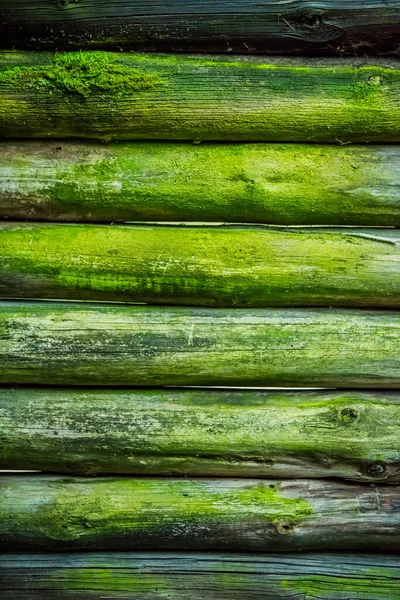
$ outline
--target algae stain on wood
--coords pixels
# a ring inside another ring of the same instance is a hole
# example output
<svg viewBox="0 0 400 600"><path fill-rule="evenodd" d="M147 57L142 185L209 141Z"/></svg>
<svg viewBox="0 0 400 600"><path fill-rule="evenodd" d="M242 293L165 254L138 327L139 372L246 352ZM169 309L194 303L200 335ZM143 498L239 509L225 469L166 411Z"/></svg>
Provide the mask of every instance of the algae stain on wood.
<svg viewBox="0 0 400 600"><path fill-rule="evenodd" d="M39 66L16 66L0 71L0 83L23 90L44 93L60 92L66 94L77 94L84 97L94 94L111 94L116 96L149 90L166 84L157 75L143 72L138 69L132 69L118 63L116 55L106 52L96 51L94 52L82 52L60 53L55 54L51 64Z"/></svg>
<svg viewBox="0 0 400 600"><path fill-rule="evenodd" d="M189 553L175 553L114 552L110 553L19 555L6 555L0 558L0 589L5 600L15 600L16 592L19 600L43 600L43 594L49 593L59 599L81 598L87 600L103 597L112 598L150 600L172 598L176 600L203 600L211 594L220 600L267 599L284 599L293 598L293 586L296 598L321 600L346 599L350 597L354 600L398 600L400 596L398 569L398 560L385 555L313 554L307 553L275 554Z"/></svg>
<svg viewBox="0 0 400 600"><path fill-rule="evenodd" d="M400 262L399 235L394 233L388 242L388 234L369 234L364 230L351 232L277 231L259 228L128 226L0 223L0 296L4 298L25 298L89 300L230 307L295 306L399 307L400 276L398 266Z"/></svg>
<svg viewBox="0 0 400 600"><path fill-rule="evenodd" d="M84 490L80 490L79 480L60 480L50 484L56 488L56 495L46 504L39 506L29 518L43 534L51 540L64 541L77 541L94 538L123 529L140 537L145 531L156 532L165 528L180 526L189 531L198 525L212 526L212 522L241 520L245 514L263 519L283 535L290 534L297 523L313 515L313 508L309 502L300 498L290 498L279 492L279 484L260 483L226 490L207 489L202 482L176 480L163 482L140 480L106 480L96 480ZM74 502L78 494L79 502Z"/></svg>
<svg viewBox="0 0 400 600"><path fill-rule="evenodd" d="M210 480L114 479L108 478L95 479L35 478L10 478L3 481L4 498L0 500L0 512L4 517L1 529L5 536L5 543L51 547L101 547L105 544L122 543L136 548L145 547L155 539L165 539L167 546L173 546L176 540L200 540L214 536L213 528L222 528L226 535L236 537L231 531L237 523L240 529L245 521L275 536L286 537L294 532L296 525L315 515L312 503L298 496L290 497L280 490L280 482L238 482L215 484Z"/></svg>

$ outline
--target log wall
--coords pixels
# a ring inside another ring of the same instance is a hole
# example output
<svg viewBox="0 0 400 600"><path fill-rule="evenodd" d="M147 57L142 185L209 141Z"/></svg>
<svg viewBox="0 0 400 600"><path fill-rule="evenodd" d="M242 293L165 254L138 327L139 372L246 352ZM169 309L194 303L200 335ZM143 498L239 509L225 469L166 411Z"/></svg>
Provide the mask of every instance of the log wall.
<svg viewBox="0 0 400 600"><path fill-rule="evenodd" d="M400 366L399 267L399 211L400 73L399 64L400 2L365 0L280 1L222 0L186 1L0 0L0 37L6 50L0 50L0 369L0 469L13 469L0 477L0 596L5 599L120 598L256 598L400 600L398 560L382 553L400 554L400 493L399 482ZM134 53L128 51L208 51L203 55ZM299 53L340 54L342 58L289 57ZM231 389L235 386L279 386L280 390ZM285 57L256 57L255 53L284 53ZM12 551L49 553L44 555L14 555ZM302 392L305 387L337 388Z"/></svg>

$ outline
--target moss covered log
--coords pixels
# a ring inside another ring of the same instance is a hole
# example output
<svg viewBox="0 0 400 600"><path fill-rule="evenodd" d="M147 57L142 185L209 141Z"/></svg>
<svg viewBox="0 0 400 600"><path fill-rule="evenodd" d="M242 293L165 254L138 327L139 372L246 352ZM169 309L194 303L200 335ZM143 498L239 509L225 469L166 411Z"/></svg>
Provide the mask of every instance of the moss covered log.
<svg viewBox="0 0 400 600"><path fill-rule="evenodd" d="M178 475L268 477L342 477L350 480L400 482L400 394L349 391L341 392L277 392L190 390L165 390L13 389L1 388L0 393L0 469L35 470L93 475L98 474Z"/></svg>
<svg viewBox="0 0 400 600"><path fill-rule="evenodd" d="M341 144L349 142L400 142L400 69L397 61L346 59L269 58L230 56L225 57L94 52L51 53L6 51L0 53L0 138L92 138L104 140L149 139L244 141L329 142Z"/></svg>
<svg viewBox="0 0 400 600"><path fill-rule="evenodd" d="M24 476L2 475L0 479L0 544L2 549L45 550L225 550L269 552L303 550L349 550L391 552L400 551L400 488L396 486L370 486L315 480L210 479L126 478L71 478L36 475Z"/></svg>
<svg viewBox="0 0 400 600"><path fill-rule="evenodd" d="M326 554L314 554L306 553L261 555L218 553L117 553L106 553L35 555L23 555L11 554L0 556L0 593L3 600L31 600L55 599L62 600L78 599L93 600L103 597L122 598L126 600L152 600L169 598L173 600L203 600L207 595L222 600L274 600L311 598L315 600L342 600L350 597L355 600L400 600L400 585L398 557L386 555Z"/></svg>
<svg viewBox="0 0 400 600"><path fill-rule="evenodd" d="M0 298L25 298L109 301L226 307L303 306L337 306L387 308L400 308L400 232L393 230L314 230L279 231L258 226L204 227L108 225L13 223L2 222L0 226Z"/></svg>
<svg viewBox="0 0 400 600"><path fill-rule="evenodd" d="M311 52L346 53L361 55L368 53L397 53L399 48L400 18L400 2L396 0L385 1L381 0L325 0L317 2L298 0L287 2L280 0L268 0L261 3L251 0L204 0L197 2L174 0L167 2L160 0L109 0L102 4L95 0L0 0L0 36L3 46L37 48L73 48L120 47L151 51L158 50L173 51L264 52Z"/></svg>
<svg viewBox="0 0 400 600"><path fill-rule="evenodd" d="M143 386L198 385L319 387L360 388L400 388L400 312L333 310L209 309L50 303L2 302L0 306L0 384L13 384Z"/></svg>
<svg viewBox="0 0 400 600"><path fill-rule="evenodd" d="M124 143L104 145L84 142L19 141L0 144L0 219L12 220L114 222L132 221L219 222L266 223L282 225L331 225L400 226L400 187L397 174L400 161L400 146L353 146L252 144L200 145L169 143Z"/></svg>

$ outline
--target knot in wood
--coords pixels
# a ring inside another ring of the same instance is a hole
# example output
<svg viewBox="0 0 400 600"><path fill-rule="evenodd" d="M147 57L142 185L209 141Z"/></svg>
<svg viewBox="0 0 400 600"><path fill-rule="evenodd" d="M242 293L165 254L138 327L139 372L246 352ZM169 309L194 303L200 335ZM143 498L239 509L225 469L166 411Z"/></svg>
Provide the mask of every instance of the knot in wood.
<svg viewBox="0 0 400 600"><path fill-rule="evenodd" d="M341 35L341 31L339 27L331 22L324 20L323 16L315 12L305 12L305 13L290 21L291 29L299 36L300 36L309 43L322 43L334 40Z"/></svg>
<svg viewBox="0 0 400 600"><path fill-rule="evenodd" d="M56 6L62 9L62 8L66 7L71 4L76 4L80 1L78 0L54 0L54 4L56 4Z"/></svg>
<svg viewBox="0 0 400 600"><path fill-rule="evenodd" d="M343 409L342 408L340 415L341 419L343 423L348 424L355 422L358 418L358 411L355 409L351 407L347 407Z"/></svg>
<svg viewBox="0 0 400 600"><path fill-rule="evenodd" d="M381 477L385 474L387 469L385 464L378 462L376 462L369 465L366 470L367 474L372 477Z"/></svg>
<svg viewBox="0 0 400 600"><path fill-rule="evenodd" d="M322 21L321 17L319 15L315 14L309 14L305 16L303 20L303 24L309 27L318 27L321 25Z"/></svg>
<svg viewBox="0 0 400 600"><path fill-rule="evenodd" d="M277 533L281 534L282 535L287 535L293 532L294 528L294 522L287 519L280 519L274 522L274 523Z"/></svg>

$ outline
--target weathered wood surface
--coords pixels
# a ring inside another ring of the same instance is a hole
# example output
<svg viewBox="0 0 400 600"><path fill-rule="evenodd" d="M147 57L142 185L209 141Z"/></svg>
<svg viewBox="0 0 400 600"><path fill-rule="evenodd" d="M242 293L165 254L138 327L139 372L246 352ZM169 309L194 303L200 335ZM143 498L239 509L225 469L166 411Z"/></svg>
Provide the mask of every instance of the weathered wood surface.
<svg viewBox="0 0 400 600"><path fill-rule="evenodd" d="M0 0L0 35L3 46L42 48L121 47L150 50L182 51L253 52L319 52L361 54L372 53L399 53L400 2L396 0L350 0L325 0L314 2L307 0L294 0L287 2L280 0L268 0L262 3L251 0L203 0L199 2L176 0L167 2L160 0L109 0L101 4L95 0L34 0Z"/></svg>
<svg viewBox="0 0 400 600"><path fill-rule="evenodd" d="M323 550L400 552L400 488L396 486L371 486L316 480L214 479L122 478L66 478L40 475L18 476L2 475L0 479L0 548L23 550L224 550L269 552L303 550Z"/></svg>
<svg viewBox="0 0 400 600"><path fill-rule="evenodd" d="M232 56L224 57L180 55L152 55L95 51L71 53L0 52L0 138L47 138L146 139L313 142L400 142L400 70L398 62L386 60L265 58Z"/></svg>
<svg viewBox="0 0 400 600"><path fill-rule="evenodd" d="M194 390L131 390L11 389L1 388L0 393L0 469L35 470L81 474L197 475L202 476L289 477L342 477L350 480L400 482L400 395L380 392L277 392Z"/></svg>
<svg viewBox="0 0 400 600"><path fill-rule="evenodd" d="M387 311L324 310L208 309L51 303L1 302L0 307L0 384L12 384L144 386L197 385L319 387L360 388L400 388L400 313Z"/></svg>
<svg viewBox="0 0 400 600"><path fill-rule="evenodd" d="M174 600L204 600L205 596L223 600L279 600L283 599L302 600L309 598L316 600L400 600L399 558L386 555L328 554L263 554L195 553L125 553L117 552L108 554L94 553L83 554L23 555L12 554L0 556L0 593L3 600L47 600L51 599L66 600L73 598L92 600L100 597L147 600L170 598Z"/></svg>
<svg viewBox="0 0 400 600"><path fill-rule="evenodd" d="M132 221L219 222L266 223L282 225L328 225L400 226L400 186L398 176L400 146L351 146L254 144L200 145L169 143L124 143L105 145L83 142L20 141L0 144L0 219L12 220L114 222Z"/></svg>
<svg viewBox="0 0 400 600"><path fill-rule="evenodd" d="M189 227L154 225L120 225L12 223L2 222L0 226L0 298L17 298L86 300L225 307L318 306L400 308L400 230L317 229L284 231L259 226L203 227Z"/></svg>

